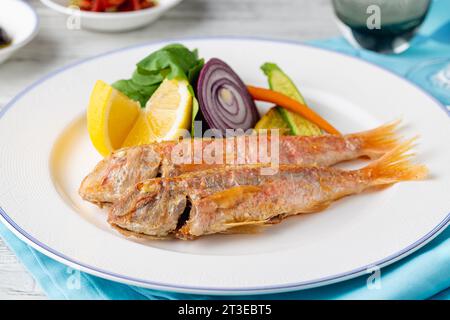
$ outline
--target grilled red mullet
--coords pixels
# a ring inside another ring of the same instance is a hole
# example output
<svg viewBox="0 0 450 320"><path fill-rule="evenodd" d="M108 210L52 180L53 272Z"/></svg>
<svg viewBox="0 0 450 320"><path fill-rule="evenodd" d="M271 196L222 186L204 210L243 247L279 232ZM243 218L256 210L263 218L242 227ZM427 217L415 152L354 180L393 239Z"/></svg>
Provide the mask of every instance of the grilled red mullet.
<svg viewBox="0 0 450 320"><path fill-rule="evenodd" d="M408 161L412 140L400 145L363 169L348 171L330 167L319 167L295 165L281 165L276 175L261 175L261 166L245 165L213 169L201 172L193 172L174 177L152 179L139 183L111 207L108 222L128 235L146 235L158 238L171 237L190 239L209 234L229 232L244 226L261 226L278 222L288 216L322 210L334 201L345 196L359 193L371 187L389 185L402 181L420 179L425 177L427 171L424 166L412 164ZM191 208L186 222L180 220L189 203Z"/></svg>
<svg viewBox="0 0 450 320"><path fill-rule="evenodd" d="M140 182L155 177L174 177L187 172L197 171L214 168L222 168L228 165L267 164L273 162L274 150L270 150L265 159L254 149L260 145L260 136L242 136L233 138L209 140L205 139L184 140L180 142L169 142L157 143L118 150L100 162L88 176L82 182L79 191L81 198L101 206L111 204L118 200L123 194ZM398 122L394 122L380 127L370 131L342 136L328 135L311 137L297 136L284 136L278 137L277 160L280 165L292 164L306 166L330 166L340 162L363 157L378 158L397 145L397 141L395 132ZM198 154L204 157L205 153L213 154L217 150L224 150L219 154L215 154L214 159L220 161L205 161L202 157L198 158ZM266 144L270 145L273 138L268 135ZM174 158L184 160L176 162Z"/></svg>

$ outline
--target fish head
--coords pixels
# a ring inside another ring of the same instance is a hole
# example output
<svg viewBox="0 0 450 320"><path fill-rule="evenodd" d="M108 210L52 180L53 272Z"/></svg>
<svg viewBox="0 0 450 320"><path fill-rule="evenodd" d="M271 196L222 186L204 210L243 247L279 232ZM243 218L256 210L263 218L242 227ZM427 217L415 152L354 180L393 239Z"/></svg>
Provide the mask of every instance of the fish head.
<svg viewBox="0 0 450 320"><path fill-rule="evenodd" d="M126 148L118 150L112 153L98 164L90 174L85 177L81 184L79 191L80 196L86 200L102 206L111 204L118 200L128 190L133 187L139 182L157 176L160 166L162 160L160 154L153 149L152 146L137 146L139 147Z"/></svg>
<svg viewBox="0 0 450 320"><path fill-rule="evenodd" d="M109 212L108 222L113 225L139 234L143 234L158 237L166 237L175 231L179 220L187 205L187 200L186 195L175 190L174 186L169 180L156 178L139 183L123 197L112 206Z"/></svg>

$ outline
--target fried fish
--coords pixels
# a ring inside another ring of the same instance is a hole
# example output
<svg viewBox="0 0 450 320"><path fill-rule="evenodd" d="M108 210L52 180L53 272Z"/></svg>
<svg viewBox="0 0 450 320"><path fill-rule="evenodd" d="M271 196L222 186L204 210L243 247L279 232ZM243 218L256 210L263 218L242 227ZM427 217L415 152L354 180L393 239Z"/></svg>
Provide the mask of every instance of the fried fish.
<svg viewBox="0 0 450 320"><path fill-rule="evenodd" d="M266 158L261 157L256 149L260 144L260 137L248 136L220 139L190 139L177 142L165 142L122 149L115 152L101 161L87 177L82 181L79 192L82 198L100 206L113 204L131 188L141 181L157 177L174 177L187 172L197 171L215 168L222 168L229 165L268 164L273 160L274 151L270 150ZM297 136L280 136L277 148L277 160L280 165L293 164L307 166L330 166L340 162L355 159L361 157L378 158L396 146L398 141L395 132L398 122L393 122L369 131L342 136L328 135L311 137ZM208 151L213 154L217 150L223 150L221 154L213 156L216 161L205 161L204 156ZM267 145L271 144L272 138L269 134ZM174 161L174 157L185 161Z"/></svg>
<svg viewBox="0 0 450 320"><path fill-rule="evenodd" d="M276 175L261 175L261 166L247 165L212 169L202 172L193 172L174 177L152 179L139 183L110 208L108 222L127 235L146 235L157 238L174 237L185 239L191 239L205 235L217 233L224 233L243 226L258 226L276 223L288 216L317 211L324 209L334 201L346 196L359 193L373 187L390 185L401 181L423 179L428 171L424 166L412 164L409 160L411 154L408 152L412 146L412 139L398 146L363 169L347 171L331 167L325 167L294 165L281 165ZM187 208L191 207L186 222L181 217Z"/></svg>

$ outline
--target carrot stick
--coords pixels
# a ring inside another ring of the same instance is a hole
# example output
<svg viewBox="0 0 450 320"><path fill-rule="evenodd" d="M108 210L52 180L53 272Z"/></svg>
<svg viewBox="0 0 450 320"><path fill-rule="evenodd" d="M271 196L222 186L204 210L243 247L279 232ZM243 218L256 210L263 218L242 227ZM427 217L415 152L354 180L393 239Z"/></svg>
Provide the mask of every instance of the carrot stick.
<svg viewBox="0 0 450 320"><path fill-rule="evenodd" d="M333 134L340 135L340 132L318 114L304 104L301 103L282 94L268 89L250 86L247 86L248 91L254 100L256 100L273 103L279 106L301 115L306 119L312 122L327 132Z"/></svg>

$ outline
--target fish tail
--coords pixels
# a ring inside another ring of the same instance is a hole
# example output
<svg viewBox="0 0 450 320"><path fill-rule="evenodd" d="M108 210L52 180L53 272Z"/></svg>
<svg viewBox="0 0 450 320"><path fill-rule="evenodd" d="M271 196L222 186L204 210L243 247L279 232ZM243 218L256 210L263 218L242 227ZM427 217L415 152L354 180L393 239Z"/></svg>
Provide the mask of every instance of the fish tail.
<svg viewBox="0 0 450 320"><path fill-rule="evenodd" d="M387 185L402 181L415 180L420 180L426 178L428 171L425 165L413 164L409 159L415 155L409 152L414 145L414 143L417 138L415 137L399 144L399 145L374 162L362 169L368 175L371 180L372 185Z"/></svg>
<svg viewBox="0 0 450 320"><path fill-rule="evenodd" d="M401 120L397 120L386 124L371 130L350 135L350 137L355 137L359 139L362 143L362 150L365 155L371 158L377 158L382 155L398 146L399 142L399 138L396 131L398 128Z"/></svg>

